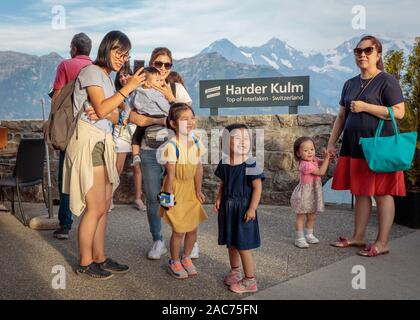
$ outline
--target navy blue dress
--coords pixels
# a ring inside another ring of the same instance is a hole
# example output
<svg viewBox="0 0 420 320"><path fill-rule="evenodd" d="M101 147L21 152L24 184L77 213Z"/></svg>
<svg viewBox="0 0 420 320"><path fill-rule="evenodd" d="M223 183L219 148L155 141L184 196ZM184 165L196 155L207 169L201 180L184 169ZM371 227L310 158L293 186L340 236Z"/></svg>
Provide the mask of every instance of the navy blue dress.
<svg viewBox="0 0 420 320"><path fill-rule="evenodd" d="M244 217L250 203L252 194L252 181L256 179L265 179L264 173L257 165L254 159L250 159L239 165L234 165L224 164L220 161L214 174L221 179L224 184L223 193L218 216L218 225L219 229L218 240L218 245L225 245L228 247L234 247L239 250L246 250L258 248L260 245L260 238L258 222L258 216L256 213L256 219L248 222L244 222Z"/></svg>

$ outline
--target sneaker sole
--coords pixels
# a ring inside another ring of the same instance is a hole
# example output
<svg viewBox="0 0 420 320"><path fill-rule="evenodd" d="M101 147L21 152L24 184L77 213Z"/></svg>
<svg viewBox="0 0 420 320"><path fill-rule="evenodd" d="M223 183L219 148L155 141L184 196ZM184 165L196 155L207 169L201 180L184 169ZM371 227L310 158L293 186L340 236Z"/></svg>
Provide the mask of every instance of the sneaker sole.
<svg viewBox="0 0 420 320"><path fill-rule="evenodd" d="M235 291L230 288L229 287L230 291L231 291L238 294L247 293L254 293L258 291L258 289L254 290L247 290L239 291Z"/></svg>
<svg viewBox="0 0 420 320"><path fill-rule="evenodd" d="M90 280L99 281L103 281L108 280L113 277L113 274L107 277L95 277L89 275L89 274L82 272L80 272L77 270L75 271L78 276L82 276Z"/></svg>
<svg viewBox="0 0 420 320"><path fill-rule="evenodd" d="M114 270L107 268L103 268L102 266L102 269L112 273L118 274L122 274L126 273L130 271L130 268L126 270L120 271Z"/></svg>
<svg viewBox="0 0 420 320"><path fill-rule="evenodd" d="M168 265L168 268L167 269L169 274L173 277L178 280L184 280L188 278L188 275L184 277L181 277L174 273Z"/></svg>
<svg viewBox="0 0 420 320"><path fill-rule="evenodd" d="M54 235L54 239L55 238L59 240L65 240L69 239L69 236L67 235Z"/></svg>
<svg viewBox="0 0 420 320"><path fill-rule="evenodd" d="M167 249L165 248L166 249L162 251L161 256L157 257L152 257L148 256L146 257L150 260L160 260L162 255L165 255L167 253Z"/></svg>

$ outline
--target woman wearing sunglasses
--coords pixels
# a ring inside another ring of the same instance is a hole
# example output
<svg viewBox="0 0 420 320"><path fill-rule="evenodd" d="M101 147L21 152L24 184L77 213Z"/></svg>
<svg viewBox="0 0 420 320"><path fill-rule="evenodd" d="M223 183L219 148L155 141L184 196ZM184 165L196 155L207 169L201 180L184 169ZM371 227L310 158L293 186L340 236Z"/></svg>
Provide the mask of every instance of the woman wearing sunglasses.
<svg viewBox="0 0 420 320"><path fill-rule="evenodd" d="M144 137L140 144L141 148L140 159L141 157L141 170L143 174L144 188L146 198L147 216L153 240L153 244L147 255L148 259L158 259L167 252L163 239L161 228L161 218L159 214L159 204L157 197L161 190L164 167L158 163L157 156L157 149L149 146L145 142ZM158 47L153 50L149 62L149 66L153 66L159 70L162 77L165 78L165 83L160 87L153 86L155 89L161 92L170 103L184 103L191 105L192 101L184 86L180 83L170 84L167 79L171 71L173 65L172 54L168 48ZM157 119L140 114L131 111L130 122L143 127L153 125L157 125L166 126L166 118ZM191 258L198 257L198 247L196 243Z"/></svg>
<svg viewBox="0 0 420 320"><path fill-rule="evenodd" d="M355 222L353 235L349 238L341 237L332 245L336 247L365 247L357 253L363 256L372 257L389 253L389 236L394 218L395 209L392 195L405 196L404 176L402 171L387 173L375 173L369 169L359 142L359 137L373 137L380 119L391 120L387 107L392 107L396 119L403 119L405 110L403 95L398 80L391 75L383 71L382 52L382 44L378 39L372 36L365 36L359 42L354 50L355 62L361 73L345 83L342 92L339 113L336 119L328 144L328 152L335 154L337 150L335 144L343 131L342 143L337 165L333 179L332 188L336 190L350 190L356 199L355 206ZM377 205L378 225L378 233L375 243L365 246L365 234L372 206L372 196L375 200ZM383 137L395 134L391 121L385 121L382 133Z"/></svg>
<svg viewBox="0 0 420 320"><path fill-rule="evenodd" d="M103 280L112 277L114 273L123 273L128 271L129 267L118 263L106 256L105 249L105 242L107 219L107 213L111 203L112 195L119 183L119 179L116 166L116 155L112 135L112 124L118 122L118 108L133 90L144 83L145 78L141 71L136 72L120 90L116 91L110 73L119 71L125 62L129 60L130 41L126 35L119 31L110 31L103 39L99 47L97 57L93 64L82 69L76 80L73 98L73 108L75 117L81 114L76 129L67 146L63 178L63 192L70 195L70 209L76 215L81 217L78 232L78 241L80 261L76 272L91 279Z"/></svg>

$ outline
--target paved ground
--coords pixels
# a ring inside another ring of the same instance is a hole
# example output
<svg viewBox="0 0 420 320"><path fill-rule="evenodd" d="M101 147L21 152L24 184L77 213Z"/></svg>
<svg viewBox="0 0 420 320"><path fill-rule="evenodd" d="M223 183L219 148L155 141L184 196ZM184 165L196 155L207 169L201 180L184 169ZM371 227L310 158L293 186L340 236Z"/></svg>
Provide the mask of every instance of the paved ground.
<svg viewBox="0 0 420 320"><path fill-rule="evenodd" d="M352 256L320 269L274 286L262 291L246 299L264 300L317 299L342 299L360 300L367 299L372 300L376 299L387 300L420 300L420 256L419 252L420 236L420 230L392 241L392 254L384 255L374 258L365 258L357 256ZM359 277L365 275L364 281ZM352 287L356 284L357 291Z"/></svg>
<svg viewBox="0 0 420 320"><path fill-rule="evenodd" d="M244 298L228 291L222 280L229 268L226 248L217 245L217 219L208 206L209 219L201 225L199 234L200 258L195 263L200 273L198 277L181 281L171 278L166 271L167 255L159 261L148 261L145 255L152 242L148 228L146 215L129 206L117 206L110 216L107 246L109 256L131 266L131 272L121 276L115 276L107 281L91 281L78 277L72 270L78 261L75 230L68 241L60 241L53 238L51 231L36 231L22 226L16 218L7 213L0 213L0 299L202 299L235 299ZM352 213L348 206L336 207L327 207L326 212L319 215L316 232L322 243L305 250L295 248L292 243L292 235L294 216L288 207L272 206L261 206L259 212L260 230L262 238L262 247L255 251L259 287L262 294L268 289L286 281L309 273L350 257L357 262L359 258L353 257L357 249L339 250L328 245L340 235L347 235L351 233L353 221ZM53 278L52 269L54 265L63 265L67 271L66 290L53 290L51 283ZM397 238L411 234L413 230L394 224L392 238ZM25 204L24 208L28 214L37 215L43 212L42 205ZM376 216L372 215L368 230L368 239L374 239L376 227ZM170 234L169 227L164 225L164 234L167 240ZM283 298L285 294L277 296L276 290L270 297L276 299ZM394 252L385 259L395 259ZM418 274L418 268L409 270ZM73 229L77 230L77 221Z"/></svg>

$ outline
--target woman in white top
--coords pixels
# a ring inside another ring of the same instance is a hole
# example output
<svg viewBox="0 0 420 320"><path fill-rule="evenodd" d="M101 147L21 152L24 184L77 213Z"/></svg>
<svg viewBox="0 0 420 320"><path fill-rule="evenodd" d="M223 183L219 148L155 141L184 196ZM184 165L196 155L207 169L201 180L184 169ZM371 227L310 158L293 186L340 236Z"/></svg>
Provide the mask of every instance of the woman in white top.
<svg viewBox="0 0 420 320"><path fill-rule="evenodd" d="M80 262L77 270L78 274L87 276L92 279L108 279L115 273L128 271L128 266L122 265L107 257L105 253L105 241L107 218L107 214L111 201L113 192L118 185L119 181L115 163L116 156L112 139L112 123L118 122L118 108L133 90L144 83L145 78L141 69L134 74L123 88L116 92L109 73L119 71L125 62L129 60L130 41L126 35L119 31L111 31L103 39L98 50L98 54L95 62L81 71L76 81L74 96L74 113L77 114L81 108L85 108L86 112L82 114L74 134L69 142L66 152L65 175L67 191L70 195L70 205L74 214L82 216L78 231L78 241L80 256Z"/></svg>
<svg viewBox="0 0 420 320"><path fill-rule="evenodd" d="M159 205L157 198L162 186L162 175L164 171L164 167L159 164L156 156L157 150L146 145L144 137L141 143L141 169L143 176L148 220L153 240L153 245L148 254L148 259L160 259L161 255L167 252L163 239L161 228L161 219L159 213ZM164 47L154 48L149 61L149 66L153 66L158 69L166 81L172 68L172 55L170 50ZM167 81L162 87L153 87L164 94L169 103L178 103L182 102L191 105L192 101L184 86L180 83L176 83L173 91L171 84ZM166 126L166 118L153 118L142 115L132 111L130 117L130 122L140 126L159 125ZM196 244L191 257L198 257L198 247Z"/></svg>

